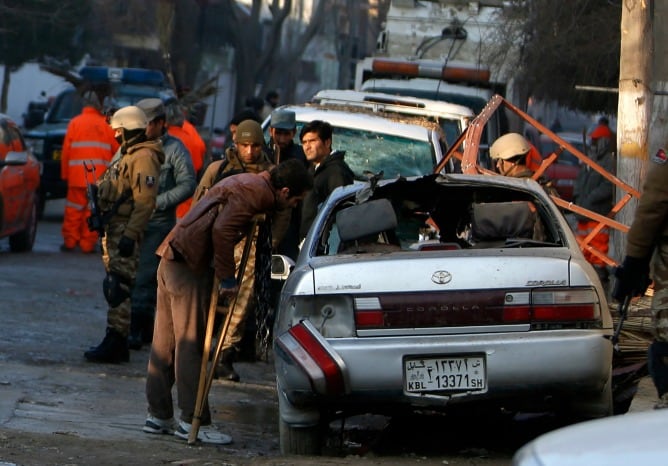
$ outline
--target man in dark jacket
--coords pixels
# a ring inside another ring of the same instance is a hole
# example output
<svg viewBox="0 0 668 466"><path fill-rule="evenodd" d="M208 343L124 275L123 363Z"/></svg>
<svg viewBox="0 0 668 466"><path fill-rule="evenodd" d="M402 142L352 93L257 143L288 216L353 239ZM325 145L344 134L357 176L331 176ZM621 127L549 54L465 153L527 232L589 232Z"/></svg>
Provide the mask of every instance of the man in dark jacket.
<svg viewBox="0 0 668 466"><path fill-rule="evenodd" d="M345 152L332 150L332 128L329 123L318 120L314 120L304 126L300 133L300 138L304 152L308 161L312 164L309 170L314 176L313 190L307 195L303 202L300 232L300 239L304 238L316 216L320 206L335 188L354 183L354 174L344 160Z"/></svg>
<svg viewBox="0 0 668 466"><path fill-rule="evenodd" d="M597 171L587 165L583 165L578 173L574 187L573 202L579 206L605 216L611 211L613 204L614 189L613 184ZM592 138L591 159L610 173L615 173L615 162L612 147L612 141L608 136ZM579 239L583 240L598 226L599 222L584 216L578 216L576 234ZM592 247L607 255L609 248L609 228L605 225L601 230L589 243ZM582 250L585 257L594 267L604 284L608 281L608 272L604 261L587 250Z"/></svg>
<svg viewBox="0 0 668 466"><path fill-rule="evenodd" d="M143 430L148 433L161 434L173 433L182 440L188 438L196 403L199 375L203 353L206 315L213 284L218 283L219 298L232 298L239 290L235 275L236 263L234 255L235 246L242 237L240 233L247 229L256 214L270 213L276 209L292 207L303 198L304 192L311 187L312 179L301 163L289 161L260 174L244 173L228 177L215 184L172 230L156 252L161 256L158 274L157 308L154 337L149 360L146 385L148 415ZM198 437L202 441L217 443L230 443L229 436L204 428ZM175 383L178 394L178 405L181 411L179 424L174 429L172 388ZM204 427L211 423L211 413L205 399L201 422Z"/></svg>

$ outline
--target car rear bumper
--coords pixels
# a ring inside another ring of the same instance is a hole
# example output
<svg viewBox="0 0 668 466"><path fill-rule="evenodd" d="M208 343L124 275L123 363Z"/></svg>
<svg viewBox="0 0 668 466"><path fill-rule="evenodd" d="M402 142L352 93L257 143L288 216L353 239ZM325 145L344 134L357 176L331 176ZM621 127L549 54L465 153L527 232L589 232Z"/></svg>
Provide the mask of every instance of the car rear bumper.
<svg viewBox="0 0 668 466"><path fill-rule="evenodd" d="M305 372L285 351L276 351L276 372L280 389L292 405L306 409L318 405L344 406L348 404L367 405L372 412L372 406L392 404L437 407L458 403L504 400L521 403L545 399L550 397L565 398L602 391L610 379L612 359L612 345L603 331L564 330L554 331L476 335L474 342L471 335L458 335L438 336L331 339L327 341L330 350L344 361L348 388L348 393L334 396L317 393ZM486 367L486 386L483 390L453 392L408 393L405 388L404 360L413 357L463 356L483 355Z"/></svg>

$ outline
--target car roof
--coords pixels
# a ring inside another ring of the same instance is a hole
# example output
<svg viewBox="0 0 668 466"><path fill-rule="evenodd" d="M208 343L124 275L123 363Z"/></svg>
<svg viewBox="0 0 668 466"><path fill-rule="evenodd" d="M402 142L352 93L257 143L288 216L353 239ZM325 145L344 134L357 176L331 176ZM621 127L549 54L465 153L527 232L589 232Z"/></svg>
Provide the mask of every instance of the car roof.
<svg viewBox="0 0 668 466"><path fill-rule="evenodd" d="M313 104L306 104L302 105L286 105L278 108L295 112L297 122L309 122L315 120L324 120L337 127L356 129L364 129L383 134L391 134L411 139L423 141L430 141L430 132L436 131L442 138L443 134L438 124L419 117L401 116L394 117L386 116L380 116L367 109L358 107L343 108L339 106L332 106ZM263 124L264 129L269 125L270 116Z"/></svg>
<svg viewBox="0 0 668 466"><path fill-rule="evenodd" d="M336 89L338 90L321 90L313 97L313 101L320 103L328 103L341 105L349 102L390 112L404 113L437 117L448 117L458 119L475 117L474 111L467 107L447 102L409 96L396 95L378 92L370 92Z"/></svg>

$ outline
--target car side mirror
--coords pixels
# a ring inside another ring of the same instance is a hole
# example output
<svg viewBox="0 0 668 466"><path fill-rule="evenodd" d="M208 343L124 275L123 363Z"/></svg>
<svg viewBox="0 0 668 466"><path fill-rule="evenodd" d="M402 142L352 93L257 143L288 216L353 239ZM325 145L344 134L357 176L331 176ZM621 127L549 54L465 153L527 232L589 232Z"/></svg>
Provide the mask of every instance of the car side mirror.
<svg viewBox="0 0 668 466"><path fill-rule="evenodd" d="M28 160L27 152L23 151L24 152L9 151L4 160L0 160L0 166L14 166L23 165L27 164Z"/></svg>
<svg viewBox="0 0 668 466"><path fill-rule="evenodd" d="M288 277L295 263L292 259L286 256L282 255L272 255L271 262L271 279L285 281Z"/></svg>

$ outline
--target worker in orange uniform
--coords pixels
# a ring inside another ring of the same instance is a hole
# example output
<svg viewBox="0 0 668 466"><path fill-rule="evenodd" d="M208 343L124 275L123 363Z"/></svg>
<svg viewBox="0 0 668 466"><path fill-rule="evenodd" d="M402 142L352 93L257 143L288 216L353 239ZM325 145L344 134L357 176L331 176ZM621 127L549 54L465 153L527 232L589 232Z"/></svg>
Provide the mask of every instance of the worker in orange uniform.
<svg viewBox="0 0 668 466"><path fill-rule="evenodd" d="M601 174L587 165L583 165L579 171L574 186L573 202L579 206L604 216L608 215L612 209L614 198L614 185ZM598 126L590 133L589 157L608 172L614 174L616 170L615 150L616 142L613 138L613 133L609 127L607 117L600 117ZM577 219L576 236L582 243L600 223L586 216L576 215ZM605 226L590 240L589 245L603 254L608 255L610 238L609 227ZM609 274L606 264L602 259L586 249L583 252L585 257L593 266L603 284L607 285Z"/></svg>
<svg viewBox="0 0 668 466"><path fill-rule="evenodd" d="M86 186L86 181L92 184L105 172L108 165L119 146L110 127L101 111L101 100L94 91L88 91L83 95L84 107L81 114L73 118L68 125L62 148L61 165L61 178L67 182L67 194L62 229L63 243L60 248L62 252L71 252L78 246L83 253L93 253L98 239L98 233L88 229L87 219L90 215ZM86 173L85 163L92 172Z"/></svg>
<svg viewBox="0 0 668 466"><path fill-rule="evenodd" d="M182 109L176 100L171 100L165 104L168 128L168 133L177 138L184 144L190 153L197 180L203 167L206 146L204 142L197 132L194 126L185 119ZM177 206L176 214L177 220L183 217L189 211L192 200L189 198Z"/></svg>
<svg viewBox="0 0 668 466"><path fill-rule="evenodd" d="M616 140L613 133L609 126L609 121L607 117L603 116L598 119L598 125L592 131L589 136L593 146L599 139L606 138L612 141Z"/></svg>

